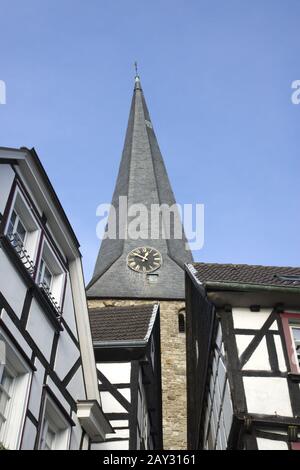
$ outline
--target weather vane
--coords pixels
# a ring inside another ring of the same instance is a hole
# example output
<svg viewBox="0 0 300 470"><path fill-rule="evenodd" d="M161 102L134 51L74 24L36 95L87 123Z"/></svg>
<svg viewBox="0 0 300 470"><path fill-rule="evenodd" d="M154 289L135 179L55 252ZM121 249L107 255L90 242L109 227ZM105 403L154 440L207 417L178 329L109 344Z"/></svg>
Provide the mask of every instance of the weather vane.
<svg viewBox="0 0 300 470"><path fill-rule="evenodd" d="M135 72L136 76L138 76L138 68L137 61L134 62Z"/></svg>

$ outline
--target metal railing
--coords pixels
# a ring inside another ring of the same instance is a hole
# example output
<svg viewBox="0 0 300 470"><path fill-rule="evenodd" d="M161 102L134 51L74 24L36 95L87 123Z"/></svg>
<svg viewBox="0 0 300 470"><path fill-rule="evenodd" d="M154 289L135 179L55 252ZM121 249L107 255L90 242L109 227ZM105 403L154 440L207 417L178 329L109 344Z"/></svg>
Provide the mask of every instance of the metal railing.
<svg viewBox="0 0 300 470"><path fill-rule="evenodd" d="M35 266L28 253L24 246L22 241L16 233L11 233L7 235L11 244L14 248L23 264L31 276L34 277L35 273ZM59 320L62 317L61 310L50 289L48 285L44 282L38 284L43 293L47 297L55 311Z"/></svg>
<svg viewBox="0 0 300 470"><path fill-rule="evenodd" d="M61 316L61 311L59 305L52 294L52 293L48 285L44 282L43 282L38 285L47 297L55 310L59 319Z"/></svg>
<svg viewBox="0 0 300 470"><path fill-rule="evenodd" d="M19 237L16 233L11 233L7 235L9 239L11 244L12 245L19 256L23 264L31 276L33 277L35 272L35 266L28 253L23 244L23 243Z"/></svg>

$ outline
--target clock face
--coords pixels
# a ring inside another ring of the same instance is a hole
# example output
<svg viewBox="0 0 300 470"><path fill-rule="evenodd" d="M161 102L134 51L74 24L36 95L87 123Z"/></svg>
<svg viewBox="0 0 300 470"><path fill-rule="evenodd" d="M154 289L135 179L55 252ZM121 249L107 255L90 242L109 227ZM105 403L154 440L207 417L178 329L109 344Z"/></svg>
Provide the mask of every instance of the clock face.
<svg viewBox="0 0 300 470"><path fill-rule="evenodd" d="M161 266L162 262L162 257L158 250L151 247L137 247L128 254L127 259L127 263L130 268L135 271L141 273L147 273L152 272L156 270Z"/></svg>

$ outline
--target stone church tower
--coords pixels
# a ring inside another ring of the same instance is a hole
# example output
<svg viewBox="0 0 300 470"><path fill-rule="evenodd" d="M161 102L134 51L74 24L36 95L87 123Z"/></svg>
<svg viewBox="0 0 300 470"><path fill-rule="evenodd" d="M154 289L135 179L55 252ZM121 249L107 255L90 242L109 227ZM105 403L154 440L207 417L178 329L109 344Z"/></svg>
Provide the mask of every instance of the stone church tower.
<svg viewBox="0 0 300 470"><path fill-rule="evenodd" d="M192 254L186 247L186 241L181 224L180 229L183 235L180 239L175 237L171 226L171 239L165 239L162 230L162 217L158 224L149 218L149 226L139 239L124 238L117 227L117 239L106 238L102 242L96 263L92 279L87 287L88 304L90 308L109 306L138 305L156 301L160 301L163 411L163 436L165 449L186 449L186 352L184 325L185 304L184 271L184 263L192 262ZM136 75L134 91L123 152L112 204L118 212L121 195L127 197L128 208L135 204L144 204L150 215L151 206L165 204L172 206L175 201L166 170L153 128L141 86L140 78ZM155 239L151 237L151 228L159 234ZM130 224L130 217L125 216L125 225ZM113 217L110 213L109 223Z"/></svg>

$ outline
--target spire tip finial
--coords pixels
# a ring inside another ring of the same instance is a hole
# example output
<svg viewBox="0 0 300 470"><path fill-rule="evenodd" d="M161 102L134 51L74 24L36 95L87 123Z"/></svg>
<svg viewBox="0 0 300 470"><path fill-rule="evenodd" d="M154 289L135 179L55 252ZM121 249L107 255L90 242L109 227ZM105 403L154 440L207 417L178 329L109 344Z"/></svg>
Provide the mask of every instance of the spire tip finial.
<svg viewBox="0 0 300 470"><path fill-rule="evenodd" d="M138 81L139 81L140 77L139 79L138 69L138 65L136 60L134 63L135 73L135 80Z"/></svg>

